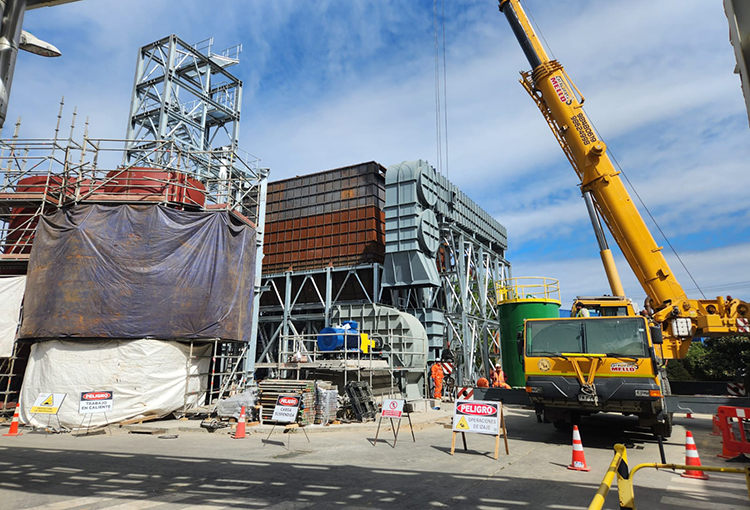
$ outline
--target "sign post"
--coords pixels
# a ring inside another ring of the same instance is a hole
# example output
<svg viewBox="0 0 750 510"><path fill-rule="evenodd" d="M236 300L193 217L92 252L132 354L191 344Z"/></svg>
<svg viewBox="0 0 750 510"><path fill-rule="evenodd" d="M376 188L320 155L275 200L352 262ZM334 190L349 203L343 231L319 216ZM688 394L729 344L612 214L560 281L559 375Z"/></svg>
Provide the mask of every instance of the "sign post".
<svg viewBox="0 0 750 510"><path fill-rule="evenodd" d="M495 436L495 460L498 460L500 433L501 429L504 440L506 456L509 452L506 428L502 403L489 401L467 401L457 400L455 406L453 420L453 430L451 450L451 456L455 452L456 433L461 432L465 451L467 446L465 433L475 433Z"/></svg>
<svg viewBox="0 0 750 510"><path fill-rule="evenodd" d="M58 415L59 410L67 394L40 393L34 402L30 410L31 415L40 414L48 414L48 420L47 429L49 429L52 416L55 416L58 422L59 429L62 429Z"/></svg>
<svg viewBox="0 0 750 510"><path fill-rule="evenodd" d="M108 419L105 413L113 411L113 391L92 391L88 392L82 392L79 403L79 414L84 415L79 428L83 428L87 414L89 418L89 428L94 414L102 413L105 419L106 425L109 429ZM88 436L88 428L86 434Z"/></svg>
<svg viewBox="0 0 750 510"><path fill-rule="evenodd" d="M383 418L388 418L391 424L391 428L394 433L394 442L392 447L395 448L403 414L405 413L408 419L413 441L416 442L412 424L410 417L410 412L404 412L405 400L401 399L384 399L375 439L373 443L374 447L377 443L380 428ZM393 418L398 419L398 426L394 427Z"/></svg>
<svg viewBox="0 0 750 510"><path fill-rule="evenodd" d="M274 430L277 423L283 423L287 424L285 429L290 431L296 428L301 428L310 443L309 437L304 428L295 423L298 415L301 403L301 396L297 395L280 395L277 399L271 420L276 422L269 433L266 443L269 439ZM287 446L288 451L291 439L290 435Z"/></svg>

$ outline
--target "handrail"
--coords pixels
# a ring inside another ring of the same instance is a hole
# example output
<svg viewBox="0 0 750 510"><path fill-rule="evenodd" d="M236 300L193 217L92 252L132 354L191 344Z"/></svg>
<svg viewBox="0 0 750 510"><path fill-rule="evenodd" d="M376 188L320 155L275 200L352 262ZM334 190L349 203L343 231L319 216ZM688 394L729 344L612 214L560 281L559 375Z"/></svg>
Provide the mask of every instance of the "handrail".
<svg viewBox="0 0 750 510"><path fill-rule="evenodd" d="M592 501L588 508L590 510L601 510L619 468L620 464L623 459L627 464L627 454L625 446L621 444L614 445L615 455Z"/></svg>
<svg viewBox="0 0 750 510"><path fill-rule="evenodd" d="M750 466L743 468L736 468L705 466L690 466L679 464L645 463L639 464L628 471L626 447L621 444L614 445L615 455L588 509L593 510L601 510L616 475L620 509L636 510L633 480L635 474L643 468L682 470L744 474L748 492L748 496L750 500Z"/></svg>
<svg viewBox="0 0 750 510"><path fill-rule="evenodd" d="M503 280L496 284L496 296L498 303L511 301L540 300L550 301L559 303L561 302L559 281L555 279L546 277L517 277Z"/></svg>

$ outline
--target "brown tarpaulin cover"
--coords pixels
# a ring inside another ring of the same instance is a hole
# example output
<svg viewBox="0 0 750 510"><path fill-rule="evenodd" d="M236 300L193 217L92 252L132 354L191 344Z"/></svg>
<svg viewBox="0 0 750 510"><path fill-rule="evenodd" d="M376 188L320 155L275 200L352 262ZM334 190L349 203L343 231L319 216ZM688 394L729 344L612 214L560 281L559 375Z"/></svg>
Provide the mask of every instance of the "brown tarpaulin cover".
<svg viewBox="0 0 750 510"><path fill-rule="evenodd" d="M192 339L215 338L250 341L252 296L255 271L255 231L226 212L184 212L156 205L78 205L42 218L37 229L29 265L20 338L123 338Z"/></svg>

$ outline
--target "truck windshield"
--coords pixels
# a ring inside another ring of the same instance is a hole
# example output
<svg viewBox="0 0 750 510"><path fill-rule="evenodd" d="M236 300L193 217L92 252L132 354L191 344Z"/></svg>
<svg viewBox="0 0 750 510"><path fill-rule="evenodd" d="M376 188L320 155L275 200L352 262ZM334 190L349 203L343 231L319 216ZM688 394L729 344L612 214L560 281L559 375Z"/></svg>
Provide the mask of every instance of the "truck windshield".
<svg viewBox="0 0 750 510"><path fill-rule="evenodd" d="M526 322L527 356L552 356L564 353L581 353L604 354L614 357L620 356L631 357L647 357L647 347L646 324L643 319L635 317L558 320L554 319Z"/></svg>

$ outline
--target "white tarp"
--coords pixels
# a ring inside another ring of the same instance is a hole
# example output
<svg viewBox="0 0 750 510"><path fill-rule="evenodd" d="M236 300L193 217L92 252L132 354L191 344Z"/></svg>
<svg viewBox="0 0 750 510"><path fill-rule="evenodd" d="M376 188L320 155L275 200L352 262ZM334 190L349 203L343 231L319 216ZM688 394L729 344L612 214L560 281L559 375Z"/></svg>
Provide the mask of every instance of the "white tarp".
<svg viewBox="0 0 750 510"><path fill-rule="evenodd" d="M4 277L0 278L0 357L11 357L17 329L19 322L19 316L25 288L26 280L26 276L15 276L13 277Z"/></svg>
<svg viewBox="0 0 750 510"><path fill-rule="evenodd" d="M20 419L22 423L37 426L57 425L57 419L42 414L31 415L30 408L40 393L67 393L58 415L61 425L70 429L80 427L85 418L84 427L102 425L150 415L164 416L183 407L186 387L188 383L188 407L200 406L204 401L209 363L210 346L193 347L193 357L188 364L190 349L189 344L172 341L143 339L139 340L112 340L79 342L54 340L33 343L20 396ZM79 415L79 404L82 392L108 391L113 393L113 412Z"/></svg>

